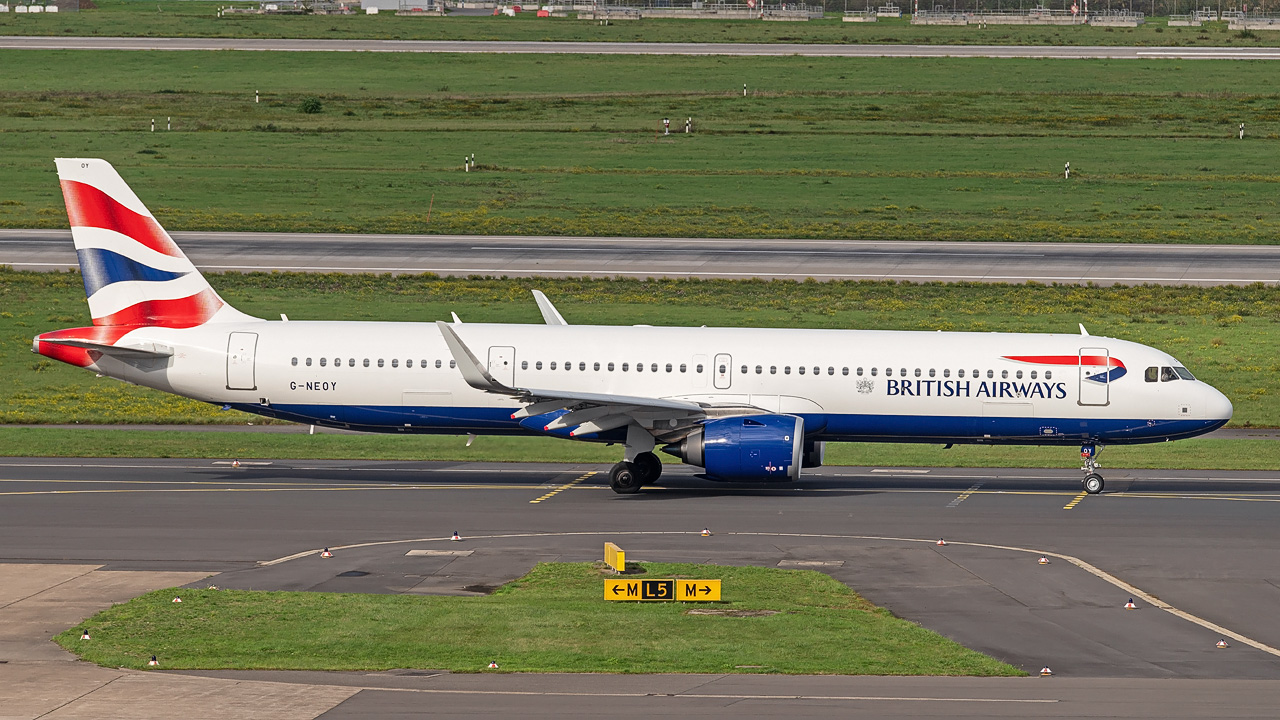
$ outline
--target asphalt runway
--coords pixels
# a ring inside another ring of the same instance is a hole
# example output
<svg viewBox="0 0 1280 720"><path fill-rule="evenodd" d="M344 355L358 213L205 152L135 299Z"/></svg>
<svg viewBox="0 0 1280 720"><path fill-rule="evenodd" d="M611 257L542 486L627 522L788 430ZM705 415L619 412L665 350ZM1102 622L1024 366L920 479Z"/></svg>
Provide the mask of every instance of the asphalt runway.
<svg viewBox="0 0 1280 720"><path fill-rule="evenodd" d="M1033 673L1048 664L1058 675L1048 679L827 678L646 676L603 681L579 676L466 676L430 673L248 674L258 681L347 685L355 693L322 717L405 717L502 709L521 715L693 712L710 717L848 712L877 716L1072 717L1103 715L1158 717L1269 716L1280 691L1280 626L1273 620L1280 597L1280 529L1275 522L1280 473L1109 471L1105 495L1082 497L1075 471L881 468L824 468L788 489L724 486L693 479L691 468L668 466L660 485L634 496L617 496L606 487L605 466L255 460L234 469L228 460L84 460L11 458L0 461L0 562L101 564L104 571L210 572L219 586L334 591L470 594L521 575L538 560L597 560L607 539L624 546L629 558L809 568L829 573L891 611ZM332 560L317 557L323 546L335 550ZM1122 609L1131 596L1140 609Z"/></svg>
<svg viewBox="0 0 1280 720"><path fill-rule="evenodd" d="M464 236L187 232L174 232L173 237L197 266L206 271L263 271L421 273L458 276L573 277L774 278L778 279L946 281L1126 284L1213 285L1280 282L1280 245L1182 245L974 242L884 242L849 240L644 238L625 237ZM0 263L20 269L49 270L76 267L76 256L69 230L0 230Z"/></svg>
<svg viewBox="0 0 1280 720"><path fill-rule="evenodd" d="M1186 47L892 45L682 43L612 42L336 40L316 39L138 38L102 37L34 37L12 36L0 38L0 49L147 50L209 50L444 53L577 54L626 54L839 57L934 57L1146 59L1280 59L1280 48Z"/></svg>

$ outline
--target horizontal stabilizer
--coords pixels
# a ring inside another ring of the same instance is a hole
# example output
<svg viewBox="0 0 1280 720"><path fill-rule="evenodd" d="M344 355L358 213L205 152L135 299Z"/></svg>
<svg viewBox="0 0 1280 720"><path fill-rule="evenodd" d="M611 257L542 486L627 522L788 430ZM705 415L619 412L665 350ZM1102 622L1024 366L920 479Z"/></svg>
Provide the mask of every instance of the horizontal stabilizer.
<svg viewBox="0 0 1280 720"><path fill-rule="evenodd" d="M120 346L78 339L55 339L44 337L36 337L36 345L42 342L100 352L105 355L121 358L132 359L142 359L171 357L174 353L172 348L154 343L148 343L132 346Z"/></svg>

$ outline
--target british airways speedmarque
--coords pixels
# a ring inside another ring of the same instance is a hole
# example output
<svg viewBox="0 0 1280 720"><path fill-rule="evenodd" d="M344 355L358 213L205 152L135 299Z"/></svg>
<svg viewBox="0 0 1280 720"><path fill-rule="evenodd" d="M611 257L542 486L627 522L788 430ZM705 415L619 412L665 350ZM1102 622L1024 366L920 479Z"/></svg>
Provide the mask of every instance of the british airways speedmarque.
<svg viewBox="0 0 1280 720"><path fill-rule="evenodd" d="M101 159L58 159L57 166L94 325L43 333L34 339L33 352L136 384L273 418L370 432L539 435L623 445L623 460L611 469L611 486L617 493L634 493L662 472L656 448L704 469L706 479L736 482L790 482L822 462L826 442L988 443L1081 446L1085 491L1103 490L1095 456L1104 444L1152 443L1197 436L1223 426L1233 414L1230 401L1161 350L1127 341L1086 334L1042 334L568 325L544 295L534 292L546 324L396 323L267 321L236 311L217 294L111 166Z"/></svg>

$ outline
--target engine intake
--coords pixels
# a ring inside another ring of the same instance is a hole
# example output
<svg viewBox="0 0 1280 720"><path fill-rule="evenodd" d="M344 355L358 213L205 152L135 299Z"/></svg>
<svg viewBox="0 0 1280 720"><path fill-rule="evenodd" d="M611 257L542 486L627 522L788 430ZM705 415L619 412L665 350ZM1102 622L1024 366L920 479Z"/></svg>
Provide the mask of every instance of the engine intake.
<svg viewBox="0 0 1280 720"><path fill-rule="evenodd" d="M800 416L772 414L717 419L707 422L680 442L664 447L663 451L680 458L686 463L705 468L708 479L731 482L790 482L798 479L805 459L804 422Z"/></svg>

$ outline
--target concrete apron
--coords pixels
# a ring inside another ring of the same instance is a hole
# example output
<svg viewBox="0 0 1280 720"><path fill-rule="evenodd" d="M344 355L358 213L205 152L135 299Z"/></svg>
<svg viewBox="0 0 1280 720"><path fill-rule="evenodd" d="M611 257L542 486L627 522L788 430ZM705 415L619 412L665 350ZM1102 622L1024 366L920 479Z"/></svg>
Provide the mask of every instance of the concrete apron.
<svg viewBox="0 0 1280 720"><path fill-rule="evenodd" d="M153 718L249 718L310 719L326 712L358 691L351 688L293 685L270 682L224 680L105 668L82 662L52 642L52 637L96 612L150 591L196 582L209 575L202 572L103 571L99 565L0 564L0 720L16 720L81 718L92 719L126 717L138 720Z"/></svg>

